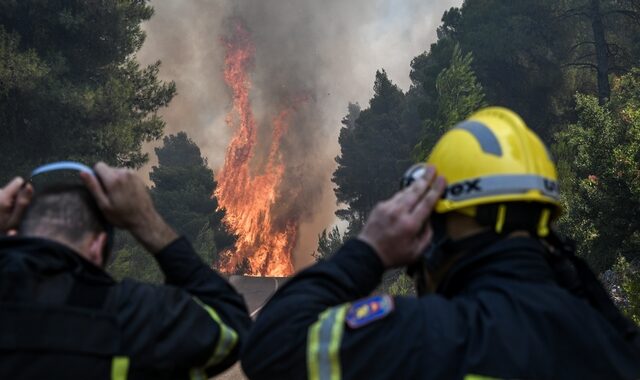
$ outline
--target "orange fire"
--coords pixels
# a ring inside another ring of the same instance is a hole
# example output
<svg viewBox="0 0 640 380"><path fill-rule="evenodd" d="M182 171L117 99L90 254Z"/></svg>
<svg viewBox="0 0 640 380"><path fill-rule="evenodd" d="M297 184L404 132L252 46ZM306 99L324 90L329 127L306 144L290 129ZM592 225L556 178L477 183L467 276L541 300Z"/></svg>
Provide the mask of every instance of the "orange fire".
<svg viewBox="0 0 640 380"><path fill-rule="evenodd" d="M226 50L225 61L224 78L232 93L233 99L233 106L226 119L226 124L234 130L234 135L227 149L224 165L218 175L218 184L215 195L218 199L220 207L226 210L225 223L238 237L234 249L222 253L218 269L231 274L244 262L249 267L244 269L244 274L270 276L287 276L293 273L291 254L296 242L299 222L293 218L284 221L276 220L275 213L280 189L285 171L280 150L280 144L289 127L293 110L289 105L282 108L271 121L271 140L266 158L256 157L258 144L257 125L250 102L251 79L249 73L253 66L255 48L248 30L240 21L236 20L232 35L221 40Z"/></svg>

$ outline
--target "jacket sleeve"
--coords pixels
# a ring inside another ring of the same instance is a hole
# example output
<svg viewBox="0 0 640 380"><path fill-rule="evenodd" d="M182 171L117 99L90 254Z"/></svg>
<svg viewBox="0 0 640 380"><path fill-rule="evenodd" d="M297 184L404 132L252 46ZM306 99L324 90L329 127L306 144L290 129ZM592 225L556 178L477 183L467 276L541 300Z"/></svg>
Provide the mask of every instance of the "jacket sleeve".
<svg viewBox="0 0 640 380"><path fill-rule="evenodd" d="M166 285L160 286L130 282L126 285L128 294L121 298L126 303L119 314L120 322L125 329L124 344L132 354L131 366L172 370L202 371L210 376L224 370L237 361L240 349L246 338L251 322L243 298L218 274L202 262L186 239L180 237L154 256L166 278Z"/></svg>
<svg viewBox="0 0 640 380"><path fill-rule="evenodd" d="M349 326L346 322L347 314L361 302L366 306L367 300L351 302L369 295L380 282L384 269L383 265L371 247L357 239L346 243L330 260L316 264L297 275L281 288L261 311L242 354L242 365L245 373L252 379L293 378L297 379L350 378L412 378L419 377L417 373L410 373L418 367L407 364L412 357L419 357L423 319L415 317L421 314L424 307L415 299L380 296L376 298L391 302L391 310L388 305L385 314L377 320L358 326ZM395 352L393 356L403 360L380 362L381 353L391 349Z"/></svg>

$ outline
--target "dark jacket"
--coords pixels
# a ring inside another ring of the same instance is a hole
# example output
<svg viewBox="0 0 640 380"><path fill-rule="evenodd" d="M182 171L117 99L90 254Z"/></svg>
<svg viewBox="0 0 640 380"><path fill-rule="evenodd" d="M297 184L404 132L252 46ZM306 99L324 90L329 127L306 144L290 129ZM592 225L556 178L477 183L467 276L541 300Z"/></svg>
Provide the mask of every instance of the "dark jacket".
<svg viewBox="0 0 640 380"><path fill-rule="evenodd" d="M359 241L350 241L330 260L315 265L290 280L261 311L241 356L244 370L251 379L481 379L492 378L525 379L640 379L640 353L626 343L601 315L588 304L557 285L543 256L543 247L534 239L514 238L500 241L458 263L450 272L440 293L417 298L380 296L358 301L372 292L382 279L383 265L371 247Z"/></svg>
<svg viewBox="0 0 640 380"><path fill-rule="evenodd" d="M211 375L220 372L235 362L251 323L242 297L222 278L201 261L185 238L178 239L154 256L166 277L166 286L153 285L127 280L117 283L107 274L65 246L48 240L29 238L2 238L0 242L0 379L180 379L204 373Z"/></svg>

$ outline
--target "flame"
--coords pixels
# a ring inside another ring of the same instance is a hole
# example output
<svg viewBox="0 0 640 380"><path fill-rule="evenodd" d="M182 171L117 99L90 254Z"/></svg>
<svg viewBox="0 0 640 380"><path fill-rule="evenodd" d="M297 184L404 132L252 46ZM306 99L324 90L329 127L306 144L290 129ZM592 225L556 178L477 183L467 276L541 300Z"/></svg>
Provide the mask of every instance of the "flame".
<svg viewBox="0 0 640 380"><path fill-rule="evenodd" d="M280 145L289 128L293 111L293 106L283 106L270 121L271 137L266 162L257 162L256 149L259 143L257 136L257 126L250 102L251 79L249 73L254 65L255 48L250 33L241 21L235 20L232 35L221 39L226 51L224 65L224 79L231 91L233 98L232 109L226 117L226 124L235 131L227 150L223 167L218 174L218 183L215 195L218 199L220 207L226 210L225 223L238 237L235 248L222 253L218 266L219 270L229 273L235 272L237 266L245 261L249 268L244 268L245 274L252 275L287 276L293 273L291 255L297 239L298 225L296 218L276 218L277 203L285 170Z"/></svg>

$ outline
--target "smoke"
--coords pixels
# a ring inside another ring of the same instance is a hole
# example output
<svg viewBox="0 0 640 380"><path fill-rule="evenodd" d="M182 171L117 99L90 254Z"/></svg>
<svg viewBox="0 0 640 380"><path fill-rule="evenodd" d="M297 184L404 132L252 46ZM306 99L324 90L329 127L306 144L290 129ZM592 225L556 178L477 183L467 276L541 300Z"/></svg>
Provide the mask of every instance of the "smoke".
<svg viewBox="0 0 640 380"><path fill-rule="evenodd" d="M294 260L297 269L313 261L310 255L316 246L318 233L336 221L333 213L336 208L331 175L335 167L334 157L339 153L337 138L349 101L356 101L365 107L371 95L375 70L384 68L394 82L406 90L409 86L409 65L412 58L429 48L444 9L460 5L461 0L426 1L422 0L221 0L217 1L197 0L166 1L152 0L156 15L145 26L147 40L138 57L143 64L162 59L161 78L176 81L179 93L162 115L167 122L167 134L185 130L201 148L215 172L222 166L227 145L232 134L224 120L232 101L222 76L224 51L219 38L227 33L231 17L242 19L251 32L256 46L255 67L253 73L252 101L259 125L268 125L267 121L282 104L296 103L297 111L282 146L286 172L280 212L284 217L294 212L301 224ZM261 128L259 138L268 138L269 132Z"/></svg>

